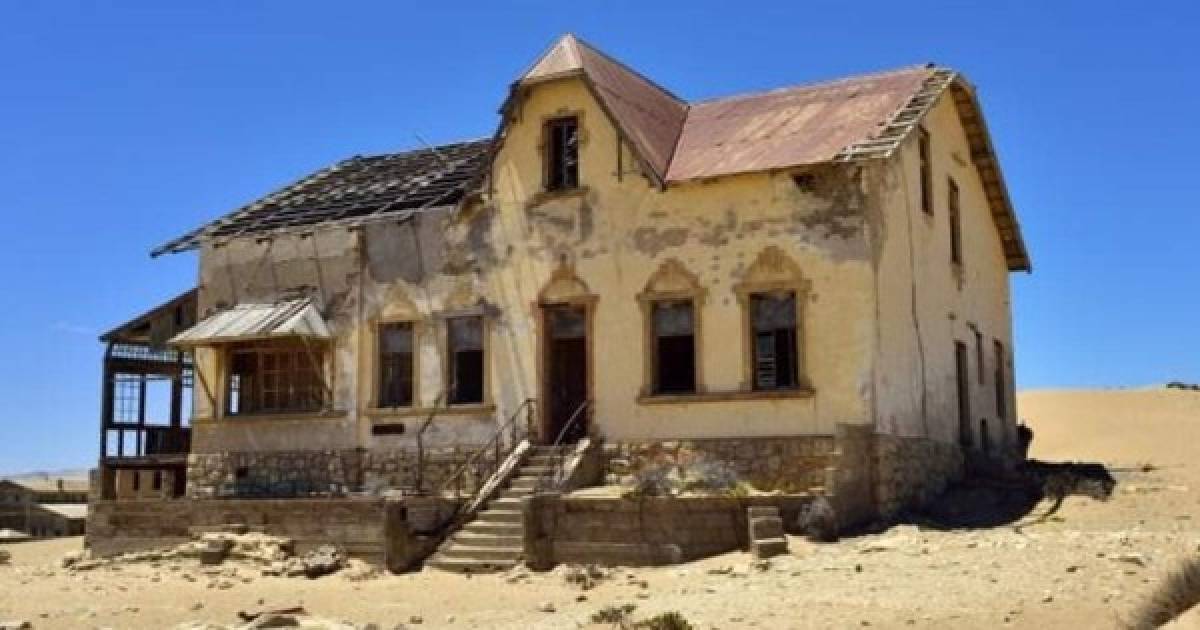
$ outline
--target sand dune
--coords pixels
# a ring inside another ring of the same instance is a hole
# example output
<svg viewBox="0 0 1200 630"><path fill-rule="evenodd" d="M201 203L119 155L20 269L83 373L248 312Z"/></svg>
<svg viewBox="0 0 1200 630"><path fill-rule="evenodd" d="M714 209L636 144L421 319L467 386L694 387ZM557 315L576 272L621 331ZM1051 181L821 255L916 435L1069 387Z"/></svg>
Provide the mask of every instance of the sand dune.
<svg viewBox="0 0 1200 630"><path fill-rule="evenodd" d="M1030 456L1050 460L1089 460L1124 466L1144 464L1174 467L1194 462L1200 454L1200 392L1157 388L1100 390L1034 390L1021 392L1018 397L1019 415L1036 432Z"/></svg>

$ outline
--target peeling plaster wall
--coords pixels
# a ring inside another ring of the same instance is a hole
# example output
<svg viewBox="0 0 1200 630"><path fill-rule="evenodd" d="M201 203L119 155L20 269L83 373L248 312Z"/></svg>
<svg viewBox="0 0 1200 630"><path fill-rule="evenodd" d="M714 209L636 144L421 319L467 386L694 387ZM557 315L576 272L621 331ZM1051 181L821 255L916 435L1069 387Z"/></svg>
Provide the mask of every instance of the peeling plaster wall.
<svg viewBox="0 0 1200 630"><path fill-rule="evenodd" d="M931 139L934 213L930 217L920 207L920 163L915 133L888 164L876 166L869 177L883 202L888 229L882 241L879 280L879 339L875 379L877 427L881 433L904 437L924 437L957 444L959 428L954 340L967 344L973 434L978 431L980 417L987 419L992 444L999 449L1015 444L1015 398L1013 390L1011 314L1009 278L1002 244L952 100L944 96L923 121ZM963 263L960 275L951 262L948 176L958 185L960 198ZM1007 418L1001 422L996 415L993 340L1003 342L1008 358L1005 365ZM980 382L973 326L984 335L984 380Z"/></svg>
<svg viewBox="0 0 1200 630"><path fill-rule="evenodd" d="M662 193L639 173L628 147L623 148L621 178L616 177L618 135L581 82L571 79L539 85L522 102L497 154L486 220L492 245L476 257L492 299L504 306L517 360L508 374L526 387L537 382L534 299L564 262L597 299L593 318L595 422L602 436L614 440L832 434L836 423L870 423L871 358L874 344L874 265L866 234L870 204L853 165L815 170L813 192L801 192L789 173L751 174L672 186ZM700 357L703 388L717 394L747 390L741 308L734 290L762 252L772 246L781 249L810 287L803 309L804 362L814 394L808 398L643 405L636 400L644 384L643 316L636 298L667 259L677 259L707 292L701 311ZM578 115L582 127L580 193L556 196L542 195L541 132L544 119L568 113Z"/></svg>

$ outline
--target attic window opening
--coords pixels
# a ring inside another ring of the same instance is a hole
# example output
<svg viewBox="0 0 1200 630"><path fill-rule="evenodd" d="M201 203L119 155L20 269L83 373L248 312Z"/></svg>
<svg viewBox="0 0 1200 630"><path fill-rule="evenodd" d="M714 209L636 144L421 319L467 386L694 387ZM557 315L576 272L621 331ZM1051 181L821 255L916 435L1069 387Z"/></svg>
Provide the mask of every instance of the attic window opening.
<svg viewBox="0 0 1200 630"><path fill-rule="evenodd" d="M579 140L578 119L572 116L552 119L546 122L545 135L547 143L545 155L546 163L546 190L551 191L571 190L579 186L579 158L578 154Z"/></svg>
<svg viewBox="0 0 1200 630"><path fill-rule="evenodd" d="M948 201L950 228L951 261L957 265L961 265L963 261L962 256L962 241L959 188L952 178L948 180Z"/></svg>
<svg viewBox="0 0 1200 630"><path fill-rule="evenodd" d="M816 176L810 173L803 173L799 174L793 175L792 179L795 186L802 192L810 193L814 191L816 182Z"/></svg>
<svg viewBox="0 0 1200 630"><path fill-rule="evenodd" d="M484 402L484 326L482 316L466 316L447 319L447 341L449 400L450 404L479 404Z"/></svg>

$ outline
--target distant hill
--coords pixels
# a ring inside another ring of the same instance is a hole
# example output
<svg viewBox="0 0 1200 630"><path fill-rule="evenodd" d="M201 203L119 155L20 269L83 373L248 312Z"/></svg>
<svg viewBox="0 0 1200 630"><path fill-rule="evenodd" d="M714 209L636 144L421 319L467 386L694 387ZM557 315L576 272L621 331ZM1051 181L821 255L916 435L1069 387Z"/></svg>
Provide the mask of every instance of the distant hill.
<svg viewBox="0 0 1200 630"><path fill-rule="evenodd" d="M58 479L71 480L88 480L89 469L60 469L62 470L40 471L33 471L21 473L9 474L0 475L0 479L4 479L18 482L29 481L46 481Z"/></svg>

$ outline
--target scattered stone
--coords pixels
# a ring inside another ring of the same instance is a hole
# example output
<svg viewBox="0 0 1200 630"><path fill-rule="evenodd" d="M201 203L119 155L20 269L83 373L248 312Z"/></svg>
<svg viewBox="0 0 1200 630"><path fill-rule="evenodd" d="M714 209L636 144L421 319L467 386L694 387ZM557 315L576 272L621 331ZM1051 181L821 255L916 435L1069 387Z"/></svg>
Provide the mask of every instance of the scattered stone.
<svg viewBox="0 0 1200 630"><path fill-rule="evenodd" d="M302 559L305 569L305 575L311 579L334 573L343 568L348 560L344 551L333 545L322 545L305 554Z"/></svg>
<svg viewBox="0 0 1200 630"><path fill-rule="evenodd" d="M550 613L556 612L556 606L551 602L543 602L538 606L537 610L541 612Z"/></svg>
<svg viewBox="0 0 1200 630"><path fill-rule="evenodd" d="M1148 563L1148 557L1144 554L1136 552L1123 552L1113 557L1112 560L1136 565L1140 567L1145 567Z"/></svg>
<svg viewBox="0 0 1200 630"><path fill-rule="evenodd" d="M0 550L0 565L4 565L9 564L11 560L11 553L5 550Z"/></svg>
<svg viewBox="0 0 1200 630"><path fill-rule="evenodd" d="M263 600L259 600L259 605L243 610L237 612L237 616L244 621L252 621L264 615L307 615L305 608L300 603L280 605L272 605L268 606L263 603Z"/></svg>
<svg viewBox="0 0 1200 630"><path fill-rule="evenodd" d="M0 621L0 630L32 630L33 626L32 623L26 620L10 620L8 621Z"/></svg>
<svg viewBox="0 0 1200 630"><path fill-rule="evenodd" d="M416 615L412 615L414 616L410 616L409 623L416 625L423 624L423 617Z"/></svg>

